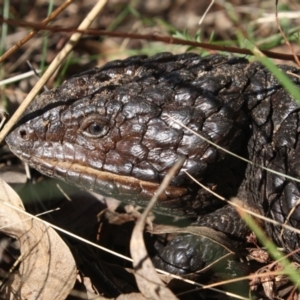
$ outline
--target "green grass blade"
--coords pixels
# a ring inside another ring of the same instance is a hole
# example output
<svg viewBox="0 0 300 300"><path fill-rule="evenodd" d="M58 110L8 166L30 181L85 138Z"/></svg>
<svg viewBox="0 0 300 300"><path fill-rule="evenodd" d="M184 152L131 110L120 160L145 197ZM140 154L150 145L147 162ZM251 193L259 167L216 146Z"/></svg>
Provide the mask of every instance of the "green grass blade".
<svg viewBox="0 0 300 300"><path fill-rule="evenodd" d="M280 259L280 263L283 267L284 271L299 290L300 290L300 273L291 265L290 261L286 258L284 254L278 250L276 245L268 238L264 232L256 223L252 217L248 214L240 210L239 211L239 212L243 219L252 231L253 231L260 242L263 245L274 260L279 261Z"/></svg>

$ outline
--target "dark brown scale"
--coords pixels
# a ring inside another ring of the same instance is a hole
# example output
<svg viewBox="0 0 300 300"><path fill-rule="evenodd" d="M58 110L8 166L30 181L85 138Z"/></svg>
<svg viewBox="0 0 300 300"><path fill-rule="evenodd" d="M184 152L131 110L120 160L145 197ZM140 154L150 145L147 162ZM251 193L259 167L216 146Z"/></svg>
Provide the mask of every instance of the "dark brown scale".
<svg viewBox="0 0 300 300"><path fill-rule="evenodd" d="M191 53L176 55L169 53L161 53L151 57L137 56L121 61L110 62L101 68L96 68L74 76L57 88L42 94L31 104L16 127L6 139L12 151L32 166L45 174L126 202L146 205L167 172L182 155L186 159L182 168L173 179L170 186L158 201L156 210L172 215L198 217L196 224L210 227L227 235L229 241L243 241L249 231L231 206L225 204L197 185L186 176L185 171L224 197L238 196L246 206L283 223L300 196L299 183L265 171L244 162L216 148L170 119L172 117L211 141L256 163L292 176L300 176L298 157L300 153L299 132L299 109L293 98L284 90L271 73L258 63L250 63L244 58L230 58L219 55L204 57ZM215 248L201 238L187 234L178 236L154 259L157 266L179 273L194 271L214 259L225 250ZM300 246L299 235L287 230L280 239L280 228L265 224L267 233L280 245L291 251ZM299 229L300 209L296 209L287 223ZM299 70L291 67L281 66L283 72L289 71L299 74ZM289 76L298 86L299 79Z"/></svg>

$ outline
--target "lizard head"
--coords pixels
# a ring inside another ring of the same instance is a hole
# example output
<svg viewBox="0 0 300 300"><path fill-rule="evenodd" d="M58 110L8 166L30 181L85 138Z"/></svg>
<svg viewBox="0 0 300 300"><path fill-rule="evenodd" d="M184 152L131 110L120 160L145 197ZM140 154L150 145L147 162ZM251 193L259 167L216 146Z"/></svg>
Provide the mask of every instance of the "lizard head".
<svg viewBox="0 0 300 300"><path fill-rule="evenodd" d="M173 121L170 116L207 138L226 147L242 130L234 128L234 121L230 115L232 110L223 105L221 100L203 88L208 83L201 83L199 72L189 71L187 67L187 59L191 60L191 69L198 62L201 71L205 60L194 54L182 56L175 56L165 53L155 58L135 57L122 61L112 62L99 69L93 69L73 77L66 81L59 87L38 96L29 107L15 128L9 135L6 140L12 151L23 160L46 175L62 179L78 186L127 201L147 202L153 194L168 171L180 157L185 156L185 163L173 179L171 185L160 198L161 202L182 206L178 199L187 200L192 190L186 186L192 186L186 172L201 180L211 163L222 160L224 154L198 136ZM220 80L216 77L216 84Z"/></svg>

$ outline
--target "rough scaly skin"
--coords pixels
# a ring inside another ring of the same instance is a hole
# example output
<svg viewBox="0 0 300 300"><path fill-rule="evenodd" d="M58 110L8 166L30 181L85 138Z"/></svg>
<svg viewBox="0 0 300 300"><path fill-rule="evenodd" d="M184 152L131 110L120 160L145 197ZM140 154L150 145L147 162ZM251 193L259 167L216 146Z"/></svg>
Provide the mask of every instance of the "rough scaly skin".
<svg viewBox="0 0 300 300"><path fill-rule="evenodd" d="M234 210L194 184L183 172L186 171L224 197L238 196L248 206L282 223L299 197L299 183L291 181L244 163L209 144L169 119L169 115L213 142L254 162L295 177L299 176L299 110L295 102L264 67L241 58L229 58L217 55L204 58L192 53L177 55L162 53L149 58L142 56L131 57L125 60L111 62L102 67L74 76L59 87L43 94L36 99L27 110L17 126L6 140L13 152L32 166L48 176L57 177L81 187L114 197L122 201L145 205L169 169L181 155L187 160L157 205L157 210L175 215L199 216L197 224L211 227L227 234L232 238L244 238L249 230L238 218ZM190 243L190 236L180 236L162 252L162 260L170 259L172 264L184 265L184 272L194 270L193 257L179 259L183 251L173 249L173 245ZM287 230L282 241L279 237L279 229L266 224L267 233L279 244L290 250L299 246L299 236ZM299 209L296 209L288 222L299 229ZM299 73L297 69L283 66L281 70ZM157 262L158 265L168 269L164 263ZM298 79L290 77L298 85ZM199 237L194 243L202 243ZM189 248L198 248L193 244Z"/></svg>

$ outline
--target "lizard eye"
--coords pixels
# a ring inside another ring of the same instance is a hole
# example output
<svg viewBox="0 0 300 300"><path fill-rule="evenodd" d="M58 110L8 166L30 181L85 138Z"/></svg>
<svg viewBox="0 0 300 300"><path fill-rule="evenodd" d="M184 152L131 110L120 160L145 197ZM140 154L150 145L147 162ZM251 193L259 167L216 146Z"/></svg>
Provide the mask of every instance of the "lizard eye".
<svg viewBox="0 0 300 300"><path fill-rule="evenodd" d="M107 120L99 116L90 116L86 118L85 118L80 126L79 130L84 136L92 138L97 138L105 136L108 132L109 131L109 127L107 124Z"/></svg>

